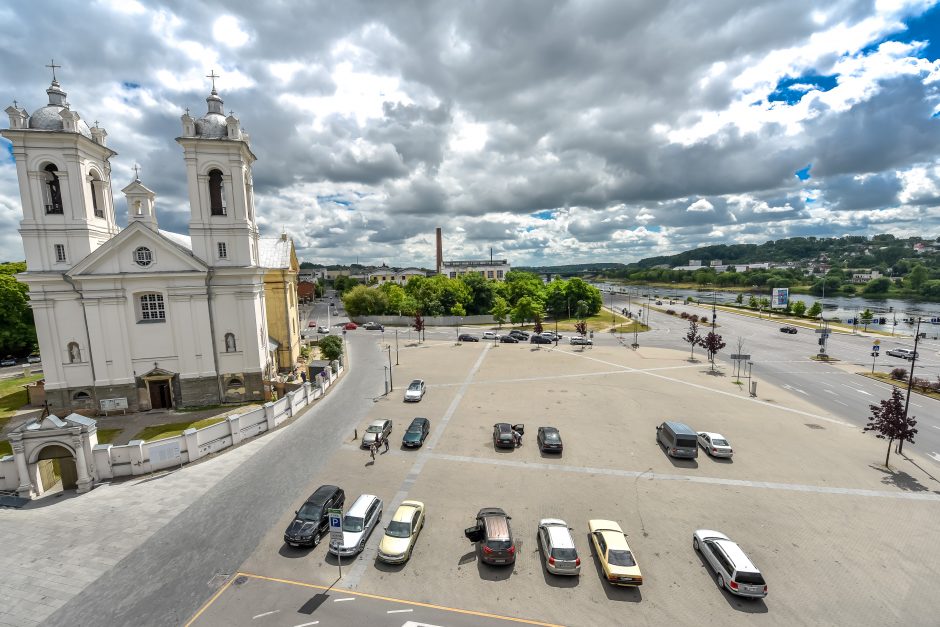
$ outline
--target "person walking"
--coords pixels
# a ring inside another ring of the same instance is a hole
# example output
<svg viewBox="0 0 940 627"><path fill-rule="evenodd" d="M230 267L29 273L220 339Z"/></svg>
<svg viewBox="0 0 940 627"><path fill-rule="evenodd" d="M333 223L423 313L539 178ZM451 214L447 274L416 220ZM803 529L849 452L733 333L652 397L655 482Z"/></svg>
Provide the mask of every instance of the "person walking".
<svg viewBox="0 0 940 627"><path fill-rule="evenodd" d="M387 435L384 439L384 442L385 452L388 452L389 450L389 441Z"/></svg>
<svg viewBox="0 0 940 627"><path fill-rule="evenodd" d="M374 462L376 457L376 451L378 447L377 441L374 441L370 446L370 453L372 461Z"/></svg>

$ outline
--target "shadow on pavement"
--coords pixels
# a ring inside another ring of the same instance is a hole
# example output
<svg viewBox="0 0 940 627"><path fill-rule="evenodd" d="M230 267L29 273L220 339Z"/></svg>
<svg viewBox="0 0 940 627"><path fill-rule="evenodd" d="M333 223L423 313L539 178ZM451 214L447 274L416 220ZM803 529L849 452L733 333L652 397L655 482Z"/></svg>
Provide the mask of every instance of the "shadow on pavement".
<svg viewBox="0 0 940 627"><path fill-rule="evenodd" d="M893 486L905 491L914 492L925 492L930 489L920 483L916 478L903 471L893 470L877 464L869 464L869 467L882 473L881 483L885 485Z"/></svg>
<svg viewBox="0 0 940 627"><path fill-rule="evenodd" d="M305 558L312 552L315 547L309 546L293 547L286 543L283 543L278 551L278 554L283 557L290 559ZM323 542L321 539L321 545Z"/></svg>

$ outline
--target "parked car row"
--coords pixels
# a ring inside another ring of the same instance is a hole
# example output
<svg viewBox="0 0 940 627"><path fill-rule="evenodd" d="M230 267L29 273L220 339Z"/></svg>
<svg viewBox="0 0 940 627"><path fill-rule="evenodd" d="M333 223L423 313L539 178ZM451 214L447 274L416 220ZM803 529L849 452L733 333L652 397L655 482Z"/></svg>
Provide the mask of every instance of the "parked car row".
<svg viewBox="0 0 940 627"><path fill-rule="evenodd" d="M733 455L733 449L729 441L721 433L709 432L697 432L687 425L676 421L665 421L656 427L656 435L657 441L670 457L693 459L697 458L699 446L710 456L730 459Z"/></svg>
<svg viewBox="0 0 940 627"><path fill-rule="evenodd" d="M8 367L17 365L21 360L11 355L8 355L0 360L0 367ZM41 359L39 354L33 353L26 357L22 362L28 364L41 363Z"/></svg>
<svg viewBox="0 0 940 627"><path fill-rule="evenodd" d="M384 444L391 434L393 427L392 419L378 419L369 424L361 439L361 448L370 448L373 444L380 445ZM410 448L421 447L430 432L430 420L424 417L415 417L406 430L402 440L402 446Z"/></svg>

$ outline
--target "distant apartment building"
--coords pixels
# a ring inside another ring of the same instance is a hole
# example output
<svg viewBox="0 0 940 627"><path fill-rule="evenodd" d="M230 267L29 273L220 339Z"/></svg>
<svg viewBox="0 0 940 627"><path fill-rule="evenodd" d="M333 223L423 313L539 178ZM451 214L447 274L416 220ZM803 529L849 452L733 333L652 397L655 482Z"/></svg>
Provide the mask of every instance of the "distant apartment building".
<svg viewBox="0 0 940 627"><path fill-rule="evenodd" d="M367 274L366 283L375 283L379 285L386 283L394 283L404 286L412 276L427 276L426 271L416 268L411 268L399 269L384 267Z"/></svg>
<svg viewBox="0 0 940 627"><path fill-rule="evenodd" d="M878 270L867 270L863 271L857 271L852 273L852 284L865 284L872 280L879 278L883 276Z"/></svg>
<svg viewBox="0 0 940 627"><path fill-rule="evenodd" d="M492 259L490 260L461 260L443 261L440 273L451 278L455 278L461 275L477 273L486 278L500 281L505 280L505 276L511 269L508 260L502 259Z"/></svg>

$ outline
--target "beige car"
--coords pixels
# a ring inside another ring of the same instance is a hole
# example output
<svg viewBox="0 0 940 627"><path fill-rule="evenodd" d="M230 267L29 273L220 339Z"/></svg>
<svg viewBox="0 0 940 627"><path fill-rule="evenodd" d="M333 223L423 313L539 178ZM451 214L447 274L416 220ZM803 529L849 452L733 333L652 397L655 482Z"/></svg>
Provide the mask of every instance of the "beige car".
<svg viewBox="0 0 940 627"><path fill-rule="evenodd" d="M406 500L400 505L386 529L378 549L378 559L383 562L391 564L398 564L406 562L411 556L418 535L423 527L425 519L425 507L423 503L418 501Z"/></svg>

